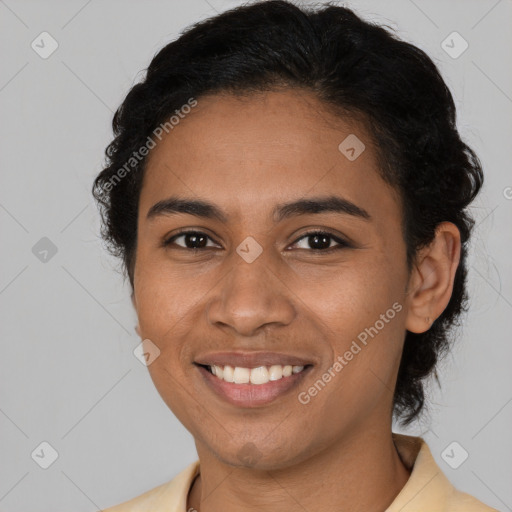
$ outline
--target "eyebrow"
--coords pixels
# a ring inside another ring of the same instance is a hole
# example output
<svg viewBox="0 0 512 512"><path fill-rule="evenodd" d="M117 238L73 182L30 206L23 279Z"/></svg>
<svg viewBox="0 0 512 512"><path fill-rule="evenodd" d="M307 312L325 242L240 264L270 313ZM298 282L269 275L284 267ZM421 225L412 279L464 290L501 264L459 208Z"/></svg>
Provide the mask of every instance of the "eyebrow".
<svg viewBox="0 0 512 512"><path fill-rule="evenodd" d="M315 214L330 212L348 215L368 221L372 219L368 212L347 199L335 195L326 197L314 197L276 205L272 212L274 224L289 218L302 215ZM154 204L149 210L146 217L149 220L163 215L186 214L208 219L216 219L223 223L227 223L229 216L221 209L211 202L186 198L170 197Z"/></svg>

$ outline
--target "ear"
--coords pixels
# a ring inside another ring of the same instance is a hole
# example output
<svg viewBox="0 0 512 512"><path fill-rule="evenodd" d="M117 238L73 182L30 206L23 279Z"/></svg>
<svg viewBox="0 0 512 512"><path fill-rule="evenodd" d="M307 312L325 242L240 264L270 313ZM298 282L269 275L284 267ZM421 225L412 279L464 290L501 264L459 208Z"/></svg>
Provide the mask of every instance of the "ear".
<svg viewBox="0 0 512 512"><path fill-rule="evenodd" d="M131 299L133 307L134 307L135 311L137 311L137 307L135 295L133 290L131 294ZM138 324L137 324L134 328L137 334L141 337L140 328Z"/></svg>
<svg viewBox="0 0 512 512"><path fill-rule="evenodd" d="M459 228L451 222L443 222L437 226L434 240L426 247L420 250L416 258L409 280L406 302L407 303L406 330L415 333L422 333L428 330L436 318L440 316L448 304L452 294L455 275L460 259L461 245Z"/></svg>

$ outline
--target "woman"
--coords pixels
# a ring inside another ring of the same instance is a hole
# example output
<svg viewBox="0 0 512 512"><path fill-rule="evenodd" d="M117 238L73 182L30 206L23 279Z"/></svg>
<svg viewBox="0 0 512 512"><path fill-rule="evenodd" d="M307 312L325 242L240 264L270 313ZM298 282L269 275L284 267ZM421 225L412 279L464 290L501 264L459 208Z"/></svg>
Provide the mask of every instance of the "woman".
<svg viewBox="0 0 512 512"><path fill-rule="evenodd" d="M103 234L114 254L121 256L131 283L143 353L150 375L163 400L194 437L199 459L170 481L107 511L248 511L265 510L430 511L493 511L470 495L455 490L434 460L422 438L392 433L392 416L406 425L418 417L424 406L423 379L434 372L438 358L449 348L449 330L465 307L466 252L473 221L465 210L483 185L481 162L456 132L454 100L432 61L419 49L360 19L349 9L331 6L309 11L282 1L266 1L234 9L196 25L154 56L144 81L134 86L113 118L115 138L107 149L108 164L93 184L104 222Z"/></svg>

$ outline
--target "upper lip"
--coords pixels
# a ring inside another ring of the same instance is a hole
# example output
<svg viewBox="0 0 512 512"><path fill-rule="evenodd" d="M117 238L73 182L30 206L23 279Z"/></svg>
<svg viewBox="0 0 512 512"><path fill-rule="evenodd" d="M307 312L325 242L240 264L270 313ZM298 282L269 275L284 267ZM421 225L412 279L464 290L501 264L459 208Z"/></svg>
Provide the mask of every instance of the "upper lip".
<svg viewBox="0 0 512 512"><path fill-rule="evenodd" d="M196 364L211 366L213 365L222 366L228 365L234 367L256 368L262 366L282 365L305 366L314 363L310 360L307 360L301 357L289 354L272 352L217 352L199 356L195 361Z"/></svg>

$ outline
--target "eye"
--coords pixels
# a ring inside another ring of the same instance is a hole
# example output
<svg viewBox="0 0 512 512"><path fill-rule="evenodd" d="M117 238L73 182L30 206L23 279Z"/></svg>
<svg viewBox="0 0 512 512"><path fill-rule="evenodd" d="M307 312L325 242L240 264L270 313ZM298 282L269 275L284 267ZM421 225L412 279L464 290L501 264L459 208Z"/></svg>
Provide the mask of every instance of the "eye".
<svg viewBox="0 0 512 512"><path fill-rule="evenodd" d="M313 252L322 252L327 253L352 246L349 243L329 232L316 230L309 232L300 237L291 247L301 243L307 247L297 247L300 249L309 249ZM219 247L218 244L208 245L209 240L213 242L212 238L203 232L197 231L183 231L164 240L162 246L167 247L173 245L177 246L183 249L200 250L215 246ZM176 243L178 239L183 239L183 243ZM330 244L334 241L337 245L333 246Z"/></svg>
<svg viewBox="0 0 512 512"><path fill-rule="evenodd" d="M172 245L176 245L184 249L198 250L208 247L208 240L212 240L209 236L202 232L196 231L184 231L180 233L175 235L163 241L163 246L166 247ZM183 238L184 244L177 244L176 240Z"/></svg>
<svg viewBox="0 0 512 512"><path fill-rule="evenodd" d="M299 249L310 249L315 252L322 252L327 253L349 247L351 247L349 243L331 233L323 231L311 231L299 238L292 246L302 243L306 246ZM332 241L336 242L338 246L331 246Z"/></svg>

